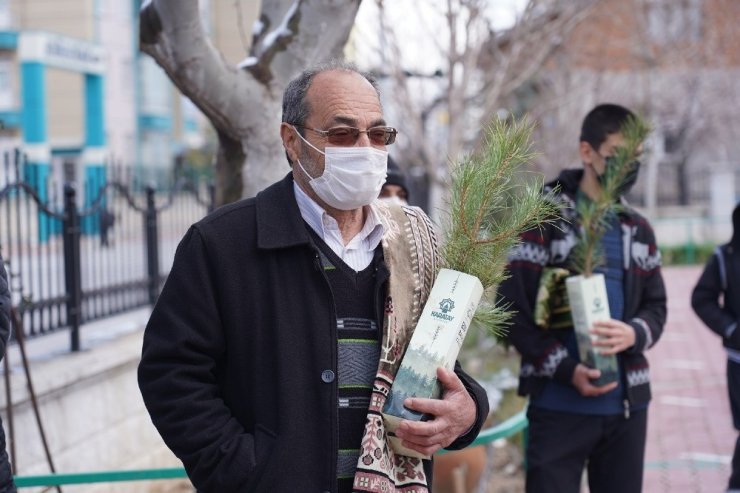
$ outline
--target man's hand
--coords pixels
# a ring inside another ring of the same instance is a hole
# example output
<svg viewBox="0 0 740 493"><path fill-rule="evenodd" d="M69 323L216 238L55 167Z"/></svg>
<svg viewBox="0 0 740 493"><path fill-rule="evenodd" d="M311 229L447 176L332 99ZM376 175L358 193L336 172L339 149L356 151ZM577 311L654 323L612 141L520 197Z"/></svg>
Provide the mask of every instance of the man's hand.
<svg viewBox="0 0 740 493"><path fill-rule="evenodd" d="M598 396L608 392L617 387L618 383L616 382L612 382L603 386L596 386L591 383L591 380L598 378L601 374L600 370L590 368L578 362L572 377L572 383L581 394L588 397Z"/></svg>
<svg viewBox="0 0 740 493"><path fill-rule="evenodd" d="M599 337L593 342L594 346L601 349L600 354L605 355L613 355L632 347L635 343L636 336L633 327L619 320L609 319L611 320L595 321L590 333Z"/></svg>
<svg viewBox="0 0 740 493"><path fill-rule="evenodd" d="M407 420L402 421L396 431L396 435L403 440L404 446L429 456L452 443L459 437L472 428L476 418L476 407L472 398L457 375L453 372L440 367L437 371L437 377L443 388L443 399L408 398L404 402L404 406L418 412L429 414L435 416L431 421L419 422Z"/></svg>

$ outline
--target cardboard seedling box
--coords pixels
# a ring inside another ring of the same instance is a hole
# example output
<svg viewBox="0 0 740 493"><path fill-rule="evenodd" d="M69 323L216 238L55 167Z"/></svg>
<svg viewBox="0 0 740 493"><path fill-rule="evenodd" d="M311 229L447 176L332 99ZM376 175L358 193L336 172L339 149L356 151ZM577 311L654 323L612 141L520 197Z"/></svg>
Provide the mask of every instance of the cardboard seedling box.
<svg viewBox="0 0 740 493"><path fill-rule="evenodd" d="M611 318L606 289L605 280L603 274L594 274L588 277L580 276L573 276L566 279L566 287L570 303L572 316L581 362L587 366L601 370L601 376L593 381L594 385L601 386L618 380L619 376L617 359L615 355L601 355L592 343L595 336L589 332L595 321L607 320Z"/></svg>
<svg viewBox="0 0 740 493"><path fill-rule="evenodd" d="M436 376L437 367L443 367L452 370L473 316L483 293L483 287L478 278L455 270L442 269L436 279L403 358L382 412L390 443L394 450L401 455L423 458L429 458L414 451L403 447L400 440L393 434L402 420L422 421L429 417L404 407L403 402L407 397L440 398L442 390Z"/></svg>

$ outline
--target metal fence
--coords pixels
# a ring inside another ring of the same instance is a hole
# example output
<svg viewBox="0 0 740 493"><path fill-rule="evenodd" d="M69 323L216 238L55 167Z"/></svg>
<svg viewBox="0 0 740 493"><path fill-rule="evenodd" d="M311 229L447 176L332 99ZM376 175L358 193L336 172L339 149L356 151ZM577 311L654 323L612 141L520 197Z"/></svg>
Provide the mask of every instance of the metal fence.
<svg viewBox="0 0 740 493"><path fill-rule="evenodd" d="M42 185L28 177L40 176L29 171L29 166L18 153L4 156L0 180L4 185L0 190L0 248L8 273L13 305L21 316L26 337L34 337L63 329L70 329L72 351L80 349L79 326L84 323L154 303L169 270L177 244L189 225L201 218L213 207L213 189L210 179L191 173L181 173L176 177L165 172L155 175L131 168L110 165L96 169L82 181L57 183L48 177Z"/></svg>
<svg viewBox="0 0 740 493"><path fill-rule="evenodd" d="M18 488L24 488L38 486L53 486L119 482L150 480L180 479L188 477L183 467L173 467L172 468L106 471L74 473L57 473L29 476L15 476L14 481ZM525 408L497 425L483 430L468 447L473 447L481 445L489 446L498 439L507 438L522 434L522 448L526 448L528 440L528 422ZM490 471L493 461L493 454L489 454L488 465ZM444 450L437 451L436 455L442 455L450 451ZM484 491L485 485L479 484L477 491ZM524 466L526 470L526 462Z"/></svg>

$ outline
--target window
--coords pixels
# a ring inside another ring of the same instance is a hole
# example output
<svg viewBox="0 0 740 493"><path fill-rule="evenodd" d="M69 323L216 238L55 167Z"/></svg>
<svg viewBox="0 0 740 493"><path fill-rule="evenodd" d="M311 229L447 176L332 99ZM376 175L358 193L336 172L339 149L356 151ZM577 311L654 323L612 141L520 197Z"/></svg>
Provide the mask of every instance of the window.
<svg viewBox="0 0 740 493"><path fill-rule="evenodd" d="M11 19L10 4L10 0L0 0L0 30L10 28L12 24Z"/></svg>
<svg viewBox="0 0 740 493"><path fill-rule="evenodd" d="M172 86L165 72L148 56L139 56L140 70L140 78L141 112L151 114L161 114L170 115L172 108Z"/></svg>
<svg viewBox="0 0 740 493"><path fill-rule="evenodd" d="M13 110L17 109L13 90L14 86L13 81L14 70L12 62L7 59L0 59L0 110Z"/></svg>

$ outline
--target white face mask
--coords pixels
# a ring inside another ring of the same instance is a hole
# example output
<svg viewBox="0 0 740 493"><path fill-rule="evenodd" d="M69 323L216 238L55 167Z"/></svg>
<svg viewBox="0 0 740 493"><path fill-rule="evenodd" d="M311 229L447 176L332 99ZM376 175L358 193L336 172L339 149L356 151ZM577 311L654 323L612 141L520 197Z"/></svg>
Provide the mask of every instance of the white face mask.
<svg viewBox="0 0 740 493"><path fill-rule="evenodd" d="M322 152L305 139L298 131L294 129L301 139L318 152L325 156L325 166L323 174L316 178L310 177L298 159L298 164L303 172L310 179L309 184L320 199L333 208L341 210L354 210L370 204L377 197L386 179L388 152L369 147L328 147Z"/></svg>
<svg viewBox="0 0 740 493"><path fill-rule="evenodd" d="M407 201L404 200L399 197L394 195L394 196L383 197L379 199L381 201L388 204L393 205L403 206L404 205L408 205Z"/></svg>

